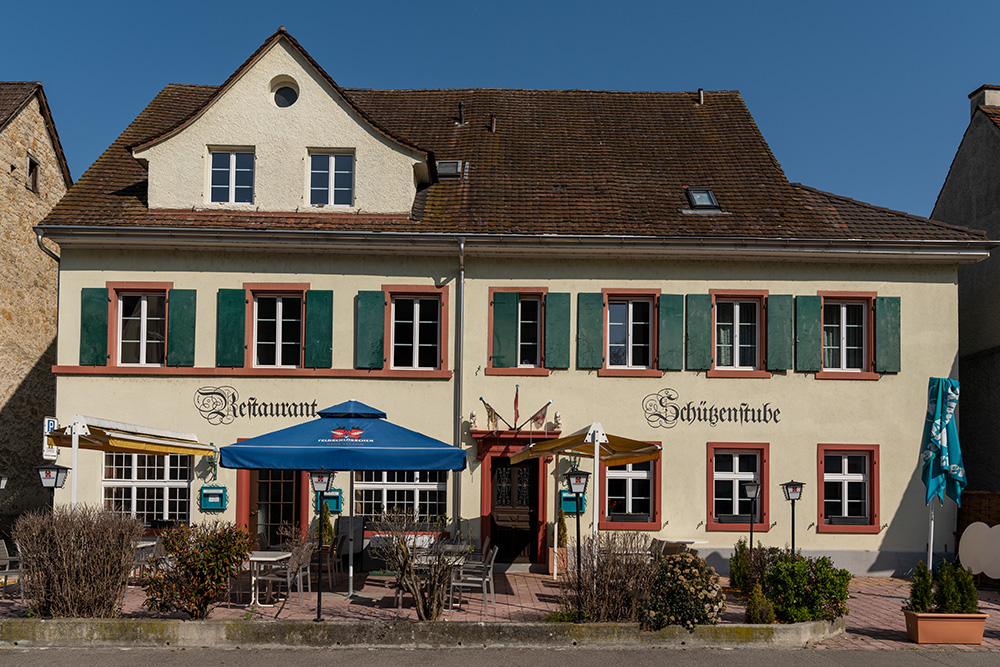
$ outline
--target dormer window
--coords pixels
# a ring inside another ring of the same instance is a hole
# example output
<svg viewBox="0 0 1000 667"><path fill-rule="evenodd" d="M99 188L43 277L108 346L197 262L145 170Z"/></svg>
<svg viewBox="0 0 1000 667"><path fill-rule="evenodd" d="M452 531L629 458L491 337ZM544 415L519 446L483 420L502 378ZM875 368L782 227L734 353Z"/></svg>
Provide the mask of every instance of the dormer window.
<svg viewBox="0 0 1000 667"><path fill-rule="evenodd" d="M254 185L254 152L220 151L211 151L211 202L216 203L253 203Z"/></svg>
<svg viewBox="0 0 1000 667"><path fill-rule="evenodd" d="M436 164L439 178L457 178L461 176L462 170L462 160L439 160Z"/></svg>
<svg viewBox="0 0 1000 667"><path fill-rule="evenodd" d="M712 189L710 188L700 187L698 188L692 187L686 189L686 194L692 209L719 209L720 207Z"/></svg>

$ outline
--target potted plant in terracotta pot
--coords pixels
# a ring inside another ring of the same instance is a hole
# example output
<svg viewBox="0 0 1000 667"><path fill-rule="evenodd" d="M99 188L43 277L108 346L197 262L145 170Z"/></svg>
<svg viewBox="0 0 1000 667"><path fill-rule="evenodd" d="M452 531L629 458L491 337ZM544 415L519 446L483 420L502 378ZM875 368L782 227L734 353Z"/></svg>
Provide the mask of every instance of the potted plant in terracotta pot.
<svg viewBox="0 0 1000 667"><path fill-rule="evenodd" d="M549 562L549 573L552 574L555 570L559 573L566 573L568 566L568 558L567 554L568 534L564 512L560 507L557 517L557 526L556 547L550 547Z"/></svg>
<svg viewBox="0 0 1000 667"><path fill-rule="evenodd" d="M921 560L916 568L909 598L903 608L908 638L915 643L970 644L981 644L987 615L979 612L977 592L971 571L956 565L944 563L933 576Z"/></svg>

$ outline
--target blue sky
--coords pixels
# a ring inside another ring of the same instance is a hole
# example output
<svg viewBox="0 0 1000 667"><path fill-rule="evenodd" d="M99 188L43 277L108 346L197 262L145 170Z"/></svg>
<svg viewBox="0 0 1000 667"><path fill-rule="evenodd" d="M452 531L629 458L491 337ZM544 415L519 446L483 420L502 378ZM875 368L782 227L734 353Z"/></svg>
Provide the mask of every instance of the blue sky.
<svg viewBox="0 0 1000 667"><path fill-rule="evenodd" d="M968 93L984 83L1000 83L997 43L1000 39L1000 2L924 1L752 2L578 1L409 2L275 1L68 2L60 0L44 3L8 3L3 12L5 53L0 80L40 80L44 85L74 178L78 178L166 83L221 84L279 25L283 24L339 84L348 87L407 88L506 87L514 88L648 90L738 89L790 180L891 208L928 216L969 119Z"/></svg>

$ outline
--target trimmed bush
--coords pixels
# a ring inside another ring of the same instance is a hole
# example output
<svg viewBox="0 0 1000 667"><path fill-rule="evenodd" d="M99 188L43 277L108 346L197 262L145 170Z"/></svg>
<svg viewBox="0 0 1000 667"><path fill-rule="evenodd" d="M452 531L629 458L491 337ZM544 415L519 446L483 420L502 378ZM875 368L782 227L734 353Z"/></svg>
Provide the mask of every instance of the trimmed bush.
<svg viewBox="0 0 1000 667"><path fill-rule="evenodd" d="M773 604L765 597L760 583L756 583L753 587L747 600L746 609L746 622L750 624L772 624L776 622L776 617Z"/></svg>
<svg viewBox="0 0 1000 667"><path fill-rule="evenodd" d="M781 622L798 622L814 620L832 620L849 612L846 604L851 575L847 570L834 568L828 556L813 560L786 551L767 572L764 587L765 595L773 603L776 616Z"/></svg>
<svg viewBox="0 0 1000 667"><path fill-rule="evenodd" d="M213 522L205 524L171 530L160 534L167 556L154 562L141 581L148 599L143 604L152 610L167 613L178 611L185 612L195 619L205 618L213 605L222 601L229 591L230 580L238 575L255 543L252 537L242 528L230 523Z"/></svg>
<svg viewBox="0 0 1000 667"><path fill-rule="evenodd" d="M932 575L923 561L919 561L914 572L914 577L910 589L910 596L905 602L903 609L917 613L927 613L931 611L933 598L932 587Z"/></svg>
<svg viewBox="0 0 1000 667"><path fill-rule="evenodd" d="M13 537L20 547L23 591L29 610L43 616L85 618L112 618L120 616L128 578L134 562L136 546L143 532L143 523L131 517L89 506L80 506L74 510L64 507L21 515L14 524Z"/></svg>
<svg viewBox="0 0 1000 667"><path fill-rule="evenodd" d="M934 592L935 612L953 614L971 614L979 612L978 603L978 596L971 571L956 565L943 563L936 573L936 584Z"/></svg>
<svg viewBox="0 0 1000 667"><path fill-rule="evenodd" d="M645 629L656 630L671 625L681 625L693 633L695 625L718 623L725 608L725 597L721 590L720 579L713 568L709 567L704 560L690 553L682 553L657 559L658 568L647 599L640 613L640 624Z"/></svg>
<svg viewBox="0 0 1000 667"><path fill-rule="evenodd" d="M778 560L782 558L785 551L777 547L764 547L760 542L751 552L745 538L740 538L734 546L734 552L730 559L730 585L739 590L745 595L749 595L755 585L759 583L767 594L766 574Z"/></svg>

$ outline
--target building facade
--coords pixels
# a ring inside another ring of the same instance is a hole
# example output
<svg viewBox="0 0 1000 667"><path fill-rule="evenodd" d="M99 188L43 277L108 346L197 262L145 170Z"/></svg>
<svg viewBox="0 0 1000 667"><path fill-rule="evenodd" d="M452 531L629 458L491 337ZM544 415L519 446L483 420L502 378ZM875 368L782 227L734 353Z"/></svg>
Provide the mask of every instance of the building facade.
<svg viewBox="0 0 1000 667"><path fill-rule="evenodd" d="M794 478L808 484L797 514L797 545L862 572L888 573L909 567L927 543L918 463L928 377L953 375L957 350L957 268L986 258L991 243L979 232L875 207L788 182L737 92L619 93L576 91L468 90L401 91L342 89L285 30L278 30L221 87L167 86L83 177L39 228L62 247L57 415L63 424L77 413L187 432L221 446L310 419L319 410L351 398L384 410L390 420L467 450L469 467L460 473L355 473L354 512L368 517L395 506L421 515L457 517L478 539L489 535L506 562L547 563L561 477L576 461L539 459L512 466L508 457L526 444L601 421L608 432L663 445L661 461L601 471L601 506L585 508L584 525L701 542L701 551L719 566L752 520L761 542L783 546L790 540L790 509L777 484ZM160 522L223 517L272 535L283 522L311 521L316 509L302 472L216 470L209 459L80 452L79 499ZM205 485L227 489L225 510L200 510L197 491ZM742 481L763 485L757 505L744 498ZM936 548L955 550L945 515ZM333 483L347 494L349 473L340 472Z"/></svg>
<svg viewBox="0 0 1000 667"><path fill-rule="evenodd" d="M35 82L0 82L0 225L4 241L0 246L0 362L5 370L0 383L0 472L9 475L8 489L0 494L0 532L5 533L12 518L24 511L46 505L49 495L40 487L34 466L42 463L39 430L45 416L55 413L55 379L49 371L55 359L57 279L56 245L47 241L45 254L40 249L33 230L73 184L41 83Z"/></svg>

